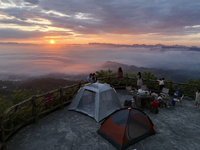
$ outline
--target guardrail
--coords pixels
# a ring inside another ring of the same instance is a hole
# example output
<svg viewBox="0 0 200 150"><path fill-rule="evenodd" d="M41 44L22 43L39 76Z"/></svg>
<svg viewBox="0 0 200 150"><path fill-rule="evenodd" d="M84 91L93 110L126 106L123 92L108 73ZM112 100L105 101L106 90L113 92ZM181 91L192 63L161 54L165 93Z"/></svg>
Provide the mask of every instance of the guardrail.
<svg viewBox="0 0 200 150"><path fill-rule="evenodd" d="M61 87L60 88L50 92L44 94L33 96L32 97L13 106L0 115L0 148L1 150L6 149L6 141L17 131L28 124L32 123L37 122L39 118L41 118L49 113L59 109L63 109L63 107L71 102L77 92L84 83L80 83L71 86ZM45 97L52 94L53 94L54 101L50 102L52 103L45 104Z"/></svg>
<svg viewBox="0 0 200 150"><path fill-rule="evenodd" d="M46 115L56 110L61 109L72 101L77 92L86 82L81 83L70 86L62 87L59 87L61 88L44 94L33 96L32 97L13 106L0 115L0 148L1 150L6 149L6 143L10 137L20 129L28 124L36 122L41 118ZM106 77L104 78L100 78L99 81L101 83L107 83L111 85L113 87L117 89L118 88L124 88L127 86L137 87L137 78L132 78L126 77L122 78L110 77ZM195 97L195 93L197 88L200 88L200 86L196 85L192 85L180 83L166 82L165 83L165 87L169 88L170 90L170 94L173 94L175 90L179 90L184 94L188 96L193 98ZM148 89L152 91L153 92L159 92L159 88L158 81L156 80L147 79L143 79L143 85L147 85ZM53 102L46 104L45 103L45 97L49 95L53 93L54 100Z"/></svg>
<svg viewBox="0 0 200 150"><path fill-rule="evenodd" d="M165 87L168 88L169 88L169 94L172 95L174 94L176 90L182 91L181 92L181 94L185 94L184 95L189 97L193 99L195 98L196 90L199 89L200 89L200 85L196 85L188 84L173 82L165 81ZM124 77L122 78L110 77L107 77L99 79L99 82L104 83L110 84L112 86L117 89L118 88L125 88L127 86L132 86L132 87L137 89L137 78ZM148 89L152 91L153 92L159 93L160 92L159 87L159 82L157 80L147 79L143 79L143 85L146 85Z"/></svg>

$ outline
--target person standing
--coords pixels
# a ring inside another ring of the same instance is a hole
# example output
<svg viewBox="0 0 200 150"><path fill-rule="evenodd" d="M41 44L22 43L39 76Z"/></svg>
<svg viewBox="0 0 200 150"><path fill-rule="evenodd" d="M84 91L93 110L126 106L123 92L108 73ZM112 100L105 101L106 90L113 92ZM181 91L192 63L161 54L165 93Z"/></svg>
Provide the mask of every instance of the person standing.
<svg viewBox="0 0 200 150"><path fill-rule="evenodd" d="M200 90L198 89L197 102L197 108L199 111L200 101L200 92L199 94Z"/></svg>
<svg viewBox="0 0 200 150"><path fill-rule="evenodd" d="M142 84L142 77L141 72L138 72L137 75L137 83L138 89L140 89Z"/></svg>
<svg viewBox="0 0 200 150"><path fill-rule="evenodd" d="M195 105L197 109L198 107L198 103L197 99L199 95L199 91L200 92L197 88L196 92Z"/></svg>
<svg viewBox="0 0 200 150"><path fill-rule="evenodd" d="M117 73L117 78L122 78L123 76L123 72L121 67L119 67Z"/></svg>

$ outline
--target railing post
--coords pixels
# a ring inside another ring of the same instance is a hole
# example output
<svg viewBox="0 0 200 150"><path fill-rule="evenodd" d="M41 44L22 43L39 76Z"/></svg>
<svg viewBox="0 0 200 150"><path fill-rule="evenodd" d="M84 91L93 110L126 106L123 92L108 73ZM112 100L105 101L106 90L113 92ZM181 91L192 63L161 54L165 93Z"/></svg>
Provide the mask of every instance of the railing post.
<svg viewBox="0 0 200 150"><path fill-rule="evenodd" d="M4 117L0 116L0 142L1 146L0 144L0 150L5 150L6 148L6 147L5 140L6 142L5 138L5 134L4 127L3 118Z"/></svg>
<svg viewBox="0 0 200 150"><path fill-rule="evenodd" d="M60 102L61 106L60 109L63 109L64 105L63 107L63 88L61 86L59 90L60 94Z"/></svg>
<svg viewBox="0 0 200 150"><path fill-rule="evenodd" d="M79 89L80 89L82 84L81 83L80 81L79 83Z"/></svg>
<svg viewBox="0 0 200 150"><path fill-rule="evenodd" d="M147 87L149 90L149 77L147 80Z"/></svg>
<svg viewBox="0 0 200 150"><path fill-rule="evenodd" d="M34 118L33 120L36 124L37 122L38 117L37 119L37 113L36 106L37 108L36 103L36 96L33 96L32 99L32 114Z"/></svg>
<svg viewBox="0 0 200 150"><path fill-rule="evenodd" d="M126 77L126 88L128 85L128 81L129 77Z"/></svg>
<svg viewBox="0 0 200 150"><path fill-rule="evenodd" d="M110 84L111 77L109 75L108 80L108 84Z"/></svg>
<svg viewBox="0 0 200 150"><path fill-rule="evenodd" d="M170 83L169 94L171 94L172 90L172 82L173 84L172 80Z"/></svg>

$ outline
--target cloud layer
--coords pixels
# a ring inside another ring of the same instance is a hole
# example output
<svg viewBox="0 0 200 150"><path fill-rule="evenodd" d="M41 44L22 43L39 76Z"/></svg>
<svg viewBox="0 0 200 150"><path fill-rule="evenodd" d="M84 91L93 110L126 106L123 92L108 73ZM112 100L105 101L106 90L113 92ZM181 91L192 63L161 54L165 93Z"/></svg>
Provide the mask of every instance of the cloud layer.
<svg viewBox="0 0 200 150"><path fill-rule="evenodd" d="M88 45L83 45L59 46L51 47L47 45L40 45L6 44L0 44L1 48L0 55L0 74L25 74L33 76L44 75L50 73L54 73L75 74L92 72L100 70L102 64L108 61L112 61L129 65L133 65L138 67L142 67L168 69L184 69L189 71L192 70L200 70L200 51L190 51L186 49L182 48L176 49L177 48L164 49L161 47L157 47L153 50L148 48L136 47L111 47Z"/></svg>
<svg viewBox="0 0 200 150"><path fill-rule="evenodd" d="M73 1L59 0L2 0L0 4L0 41L18 41L36 42L48 40L54 38L61 43L79 43L97 42L124 43L133 44L138 42L143 43L150 41L155 43L160 42L164 44L169 43L185 44L196 45L198 46L198 41L200 38L200 10L199 12L200 4L199 0L187 1L189 0L150 0L136 0L132 1L126 0L123 1L119 0L112 1L102 0L77 0Z"/></svg>

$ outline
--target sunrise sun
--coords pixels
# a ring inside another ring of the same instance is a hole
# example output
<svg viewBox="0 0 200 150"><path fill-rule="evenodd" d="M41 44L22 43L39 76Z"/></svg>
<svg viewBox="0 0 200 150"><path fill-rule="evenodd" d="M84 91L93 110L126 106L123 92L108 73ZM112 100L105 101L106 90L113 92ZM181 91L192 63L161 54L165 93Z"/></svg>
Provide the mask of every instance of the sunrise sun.
<svg viewBox="0 0 200 150"><path fill-rule="evenodd" d="M54 40L50 40L51 45L52 44L55 44L55 41Z"/></svg>

